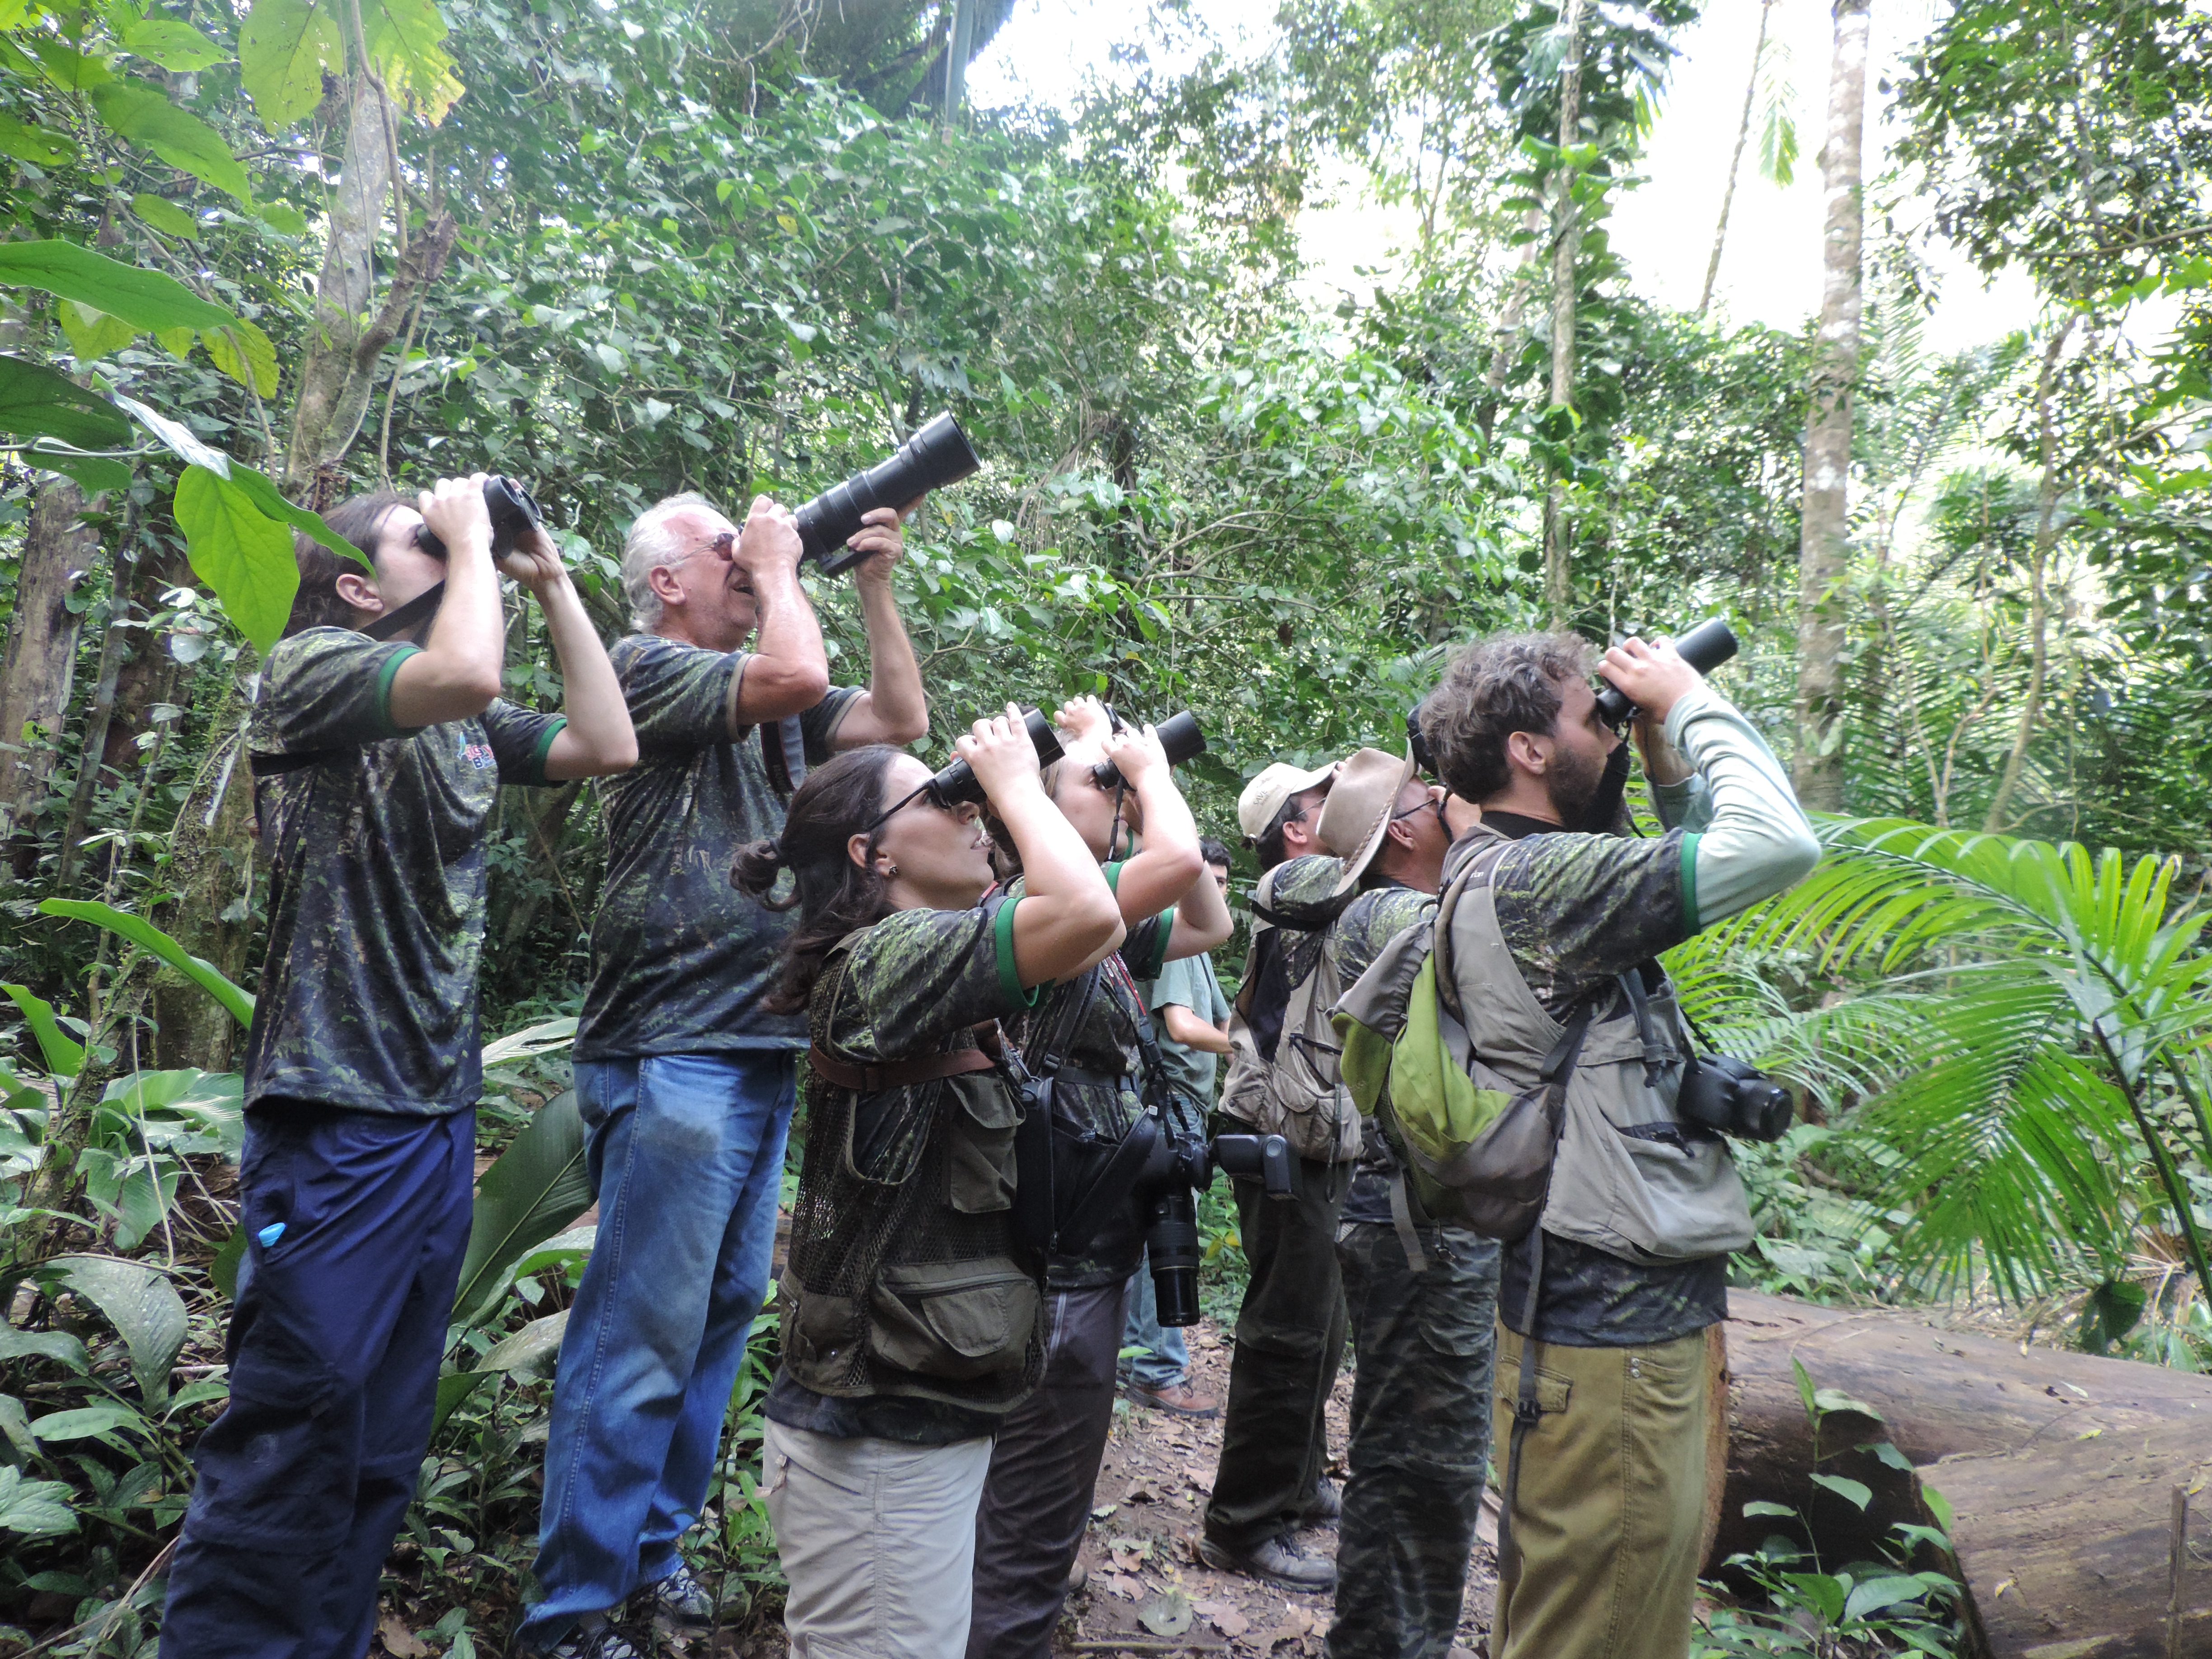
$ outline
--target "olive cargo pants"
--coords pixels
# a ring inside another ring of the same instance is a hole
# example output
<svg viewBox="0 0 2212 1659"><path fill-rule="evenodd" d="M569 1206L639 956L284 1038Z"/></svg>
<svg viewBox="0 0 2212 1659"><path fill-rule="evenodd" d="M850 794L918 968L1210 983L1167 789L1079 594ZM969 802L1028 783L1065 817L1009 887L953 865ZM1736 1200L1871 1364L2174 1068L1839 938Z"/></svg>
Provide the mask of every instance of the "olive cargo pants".
<svg viewBox="0 0 2212 1659"><path fill-rule="evenodd" d="M1536 1346L1540 1421L1524 1439L1510 1533L1521 1570L1501 1562L1501 1589L1491 1650L1501 1659L1682 1659L1688 1650L1702 1533L1706 1452L1706 1336L1701 1332L1666 1343L1632 1347L1576 1347L1550 1342ZM1493 1402L1499 1472L1504 1474L1517 1392L1522 1339L1498 1325Z"/></svg>

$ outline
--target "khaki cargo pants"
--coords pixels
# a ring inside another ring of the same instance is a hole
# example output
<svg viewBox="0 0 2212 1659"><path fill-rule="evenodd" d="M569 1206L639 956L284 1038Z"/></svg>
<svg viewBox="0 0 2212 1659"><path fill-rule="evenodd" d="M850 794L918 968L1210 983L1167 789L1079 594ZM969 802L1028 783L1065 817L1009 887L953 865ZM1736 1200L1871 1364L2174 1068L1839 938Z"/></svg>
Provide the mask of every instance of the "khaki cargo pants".
<svg viewBox="0 0 2212 1659"><path fill-rule="evenodd" d="M1706 1454L1706 1337L1702 1332L1664 1344L1623 1348L1537 1345L1540 1421L1524 1439L1511 1533L1522 1567L1509 1592L1502 1584L1491 1648L1498 1659L1684 1659L1690 1642L1703 1520ZM1493 1395L1496 1468L1504 1475L1518 1386L1522 1339L1498 1325Z"/></svg>

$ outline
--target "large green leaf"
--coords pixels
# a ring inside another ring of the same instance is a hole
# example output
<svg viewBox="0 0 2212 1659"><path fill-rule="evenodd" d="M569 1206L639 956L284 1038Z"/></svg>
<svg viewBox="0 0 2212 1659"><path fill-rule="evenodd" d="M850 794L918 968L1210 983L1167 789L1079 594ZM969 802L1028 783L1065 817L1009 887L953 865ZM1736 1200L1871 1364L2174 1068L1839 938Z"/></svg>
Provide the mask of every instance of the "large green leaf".
<svg viewBox="0 0 2212 1659"><path fill-rule="evenodd" d="M347 67L343 36L337 16L330 8L302 0L257 0L240 34L239 56L240 82L266 126L273 131L289 126L311 112L321 100L325 73L343 78Z"/></svg>
<svg viewBox="0 0 2212 1659"><path fill-rule="evenodd" d="M231 460L226 476L265 516L283 521L313 538L334 553L373 571L374 566L357 549L331 529L318 514L289 501L266 477L242 463Z"/></svg>
<svg viewBox="0 0 2212 1659"><path fill-rule="evenodd" d="M166 1276L143 1263L88 1255L54 1257L40 1272L52 1273L69 1291L94 1304L123 1339L143 1397L156 1403L167 1395L170 1372L187 1336L187 1322L185 1305Z"/></svg>
<svg viewBox="0 0 2212 1659"><path fill-rule="evenodd" d="M81 363L88 363L129 344L141 331L122 319L70 300L58 301L59 320L72 352Z"/></svg>
<svg viewBox="0 0 2212 1659"><path fill-rule="evenodd" d="M589 1207L592 1200L586 1171L586 1135L572 1090L548 1100L477 1183L473 1224L454 1304L456 1322L478 1323L495 1310L514 1263L529 1249L556 1234Z"/></svg>
<svg viewBox="0 0 2212 1659"><path fill-rule="evenodd" d="M251 1026L255 1006L254 999L213 965L189 953L176 939L143 918L99 902L48 898L38 906L43 914L86 921L115 933L185 975L221 1004L242 1027Z"/></svg>
<svg viewBox="0 0 2212 1659"><path fill-rule="evenodd" d="M186 534L188 559L195 573L207 584L234 623L264 652L272 647L288 622L300 580L291 533L284 524L265 514L235 482L203 466L188 467L176 489L175 518Z"/></svg>
<svg viewBox="0 0 2212 1659"><path fill-rule="evenodd" d="M249 204L252 199L252 183L245 169L213 127L170 102L162 93L144 82L120 79L91 89L88 97L103 121L122 137L175 167Z"/></svg>
<svg viewBox="0 0 2212 1659"><path fill-rule="evenodd" d="M125 51L175 73L203 70L224 60L227 55L215 42L187 23L167 18L138 17L124 21L118 34Z"/></svg>
<svg viewBox="0 0 2212 1659"><path fill-rule="evenodd" d="M434 0L361 0L361 18L368 53L394 96L403 100L419 118L434 126L465 88L453 73L454 61L441 47L448 28Z"/></svg>
<svg viewBox="0 0 2212 1659"><path fill-rule="evenodd" d="M117 316L143 330L222 328L234 320L231 312L201 299L177 280L161 273L122 264L70 241L48 240L0 243L0 283L35 287Z"/></svg>
<svg viewBox="0 0 2212 1659"><path fill-rule="evenodd" d="M29 1480L13 1466L0 1466L0 1529L24 1536L46 1537L76 1532L78 1523L70 1503L70 1488L64 1482Z"/></svg>
<svg viewBox="0 0 2212 1659"><path fill-rule="evenodd" d="M75 159L78 152L75 143L65 135L22 123L12 116L0 115L0 153L41 167L58 167Z"/></svg>
<svg viewBox="0 0 2212 1659"><path fill-rule="evenodd" d="M526 1377L548 1378L553 1374L570 1310L566 1309L533 1320L490 1348L477 1363L481 1369Z"/></svg>
<svg viewBox="0 0 2212 1659"><path fill-rule="evenodd" d="M278 388L279 372L276 349L268 335L252 322L240 318L221 329L204 331L202 337L216 368L242 385L249 386L264 398L273 397Z"/></svg>
<svg viewBox="0 0 2212 1659"><path fill-rule="evenodd" d="M30 1027L50 1073L60 1079L74 1078L82 1068L86 1056L84 1048L60 1030L52 1005L17 983L0 982L0 988L15 1001Z"/></svg>
<svg viewBox="0 0 2212 1659"><path fill-rule="evenodd" d="M0 356L0 430L23 437L52 437L77 447L118 447L130 443L132 434L129 422L113 404L52 369L16 358Z"/></svg>

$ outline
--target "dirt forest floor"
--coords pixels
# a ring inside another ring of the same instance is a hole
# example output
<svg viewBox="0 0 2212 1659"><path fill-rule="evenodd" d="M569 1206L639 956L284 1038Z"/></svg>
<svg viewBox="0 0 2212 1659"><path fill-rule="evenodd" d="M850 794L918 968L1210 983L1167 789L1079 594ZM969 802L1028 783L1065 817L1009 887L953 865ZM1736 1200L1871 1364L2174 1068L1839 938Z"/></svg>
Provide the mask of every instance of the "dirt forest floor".
<svg viewBox="0 0 2212 1659"><path fill-rule="evenodd" d="M1288 1592L1244 1577L1215 1571L1198 1561L1194 1547L1218 1455L1222 1420L1181 1419L1123 1405L1117 1415L1096 1490L1092 1522L1080 1557L1090 1575L1085 1590L1071 1598L1054 1646L1057 1653L1089 1656L1115 1652L1213 1651L1286 1659L1320 1655L1332 1613L1330 1595ZM1454 1659L1485 1654L1495 1584L1495 1562L1487 1543L1478 1543L1472 1560ZM1218 1399L1226 1395L1232 1344L1208 1321L1187 1333L1195 1383ZM1340 1376L1327 1412L1331 1474L1341 1486L1352 1379L1349 1367ZM1302 1532L1296 1541L1303 1553L1334 1555L1334 1524Z"/></svg>

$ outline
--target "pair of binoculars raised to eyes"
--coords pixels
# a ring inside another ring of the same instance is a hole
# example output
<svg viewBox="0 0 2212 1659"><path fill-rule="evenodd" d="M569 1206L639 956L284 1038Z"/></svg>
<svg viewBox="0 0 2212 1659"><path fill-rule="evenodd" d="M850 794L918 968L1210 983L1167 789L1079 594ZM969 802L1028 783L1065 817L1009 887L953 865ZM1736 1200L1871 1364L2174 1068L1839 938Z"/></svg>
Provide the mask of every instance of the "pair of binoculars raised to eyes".
<svg viewBox="0 0 2212 1659"><path fill-rule="evenodd" d="M1702 675L1735 657L1740 647L1735 635L1723 617L1711 617L1674 641L1674 647L1682 659ZM1601 678L1595 697L1601 719L1616 730L1636 713L1635 706L1621 690ZM1437 776L1436 761L1422 729L1419 707L1407 712L1406 720L1408 739L1418 768L1427 775Z"/></svg>
<svg viewBox="0 0 2212 1659"><path fill-rule="evenodd" d="M1206 750L1206 741L1193 714L1186 709L1158 725L1155 729L1170 766L1180 765ZM966 761L957 757L934 775L927 787L933 798L945 805L983 801L986 793ZM1024 721L1042 768L1062 759L1064 752L1050 718L1035 708L1024 711ZM1101 760L1091 768L1091 779L1101 787L1115 787L1124 781L1112 763ZM1108 713L1116 730L1127 724L1109 707Z"/></svg>

